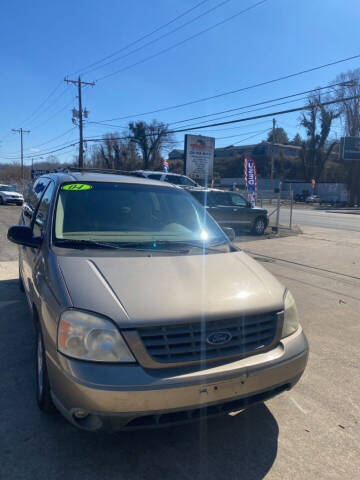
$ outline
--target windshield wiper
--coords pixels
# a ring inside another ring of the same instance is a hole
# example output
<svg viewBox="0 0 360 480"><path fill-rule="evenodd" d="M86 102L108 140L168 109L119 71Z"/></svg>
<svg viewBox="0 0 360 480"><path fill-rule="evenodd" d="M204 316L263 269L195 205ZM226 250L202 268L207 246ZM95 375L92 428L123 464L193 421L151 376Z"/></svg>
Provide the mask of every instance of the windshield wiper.
<svg viewBox="0 0 360 480"><path fill-rule="evenodd" d="M99 241L92 240L78 239L57 239L54 243L58 246L67 246L76 248L81 247L89 247L106 248L122 250L121 249L127 250L144 251L150 251L154 252L159 251L167 253L186 253L187 250L183 249L182 250L178 249L164 249L158 250L153 246L154 242L123 242L119 244L115 243ZM148 247L144 246L148 245Z"/></svg>
<svg viewBox="0 0 360 480"><path fill-rule="evenodd" d="M116 244L108 242L97 241L93 240L77 239L57 239L55 242L56 245L61 246L77 247L81 246L85 247L87 246L92 247L107 248L118 249L119 248Z"/></svg>
<svg viewBox="0 0 360 480"><path fill-rule="evenodd" d="M206 251L211 251L219 253L220 250L214 247L223 246L228 246L228 243L225 242L217 244L207 245L203 242L199 243L194 243L190 241L180 241L182 240L174 241L170 241L162 240L160 241L155 241L156 245L169 245L173 244L178 246L182 246L190 248L197 248Z"/></svg>

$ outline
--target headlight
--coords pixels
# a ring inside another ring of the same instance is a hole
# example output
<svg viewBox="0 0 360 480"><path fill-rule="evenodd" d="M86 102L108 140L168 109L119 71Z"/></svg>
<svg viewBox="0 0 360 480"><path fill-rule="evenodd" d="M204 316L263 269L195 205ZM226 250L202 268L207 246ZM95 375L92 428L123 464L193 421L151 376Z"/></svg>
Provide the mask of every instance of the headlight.
<svg viewBox="0 0 360 480"><path fill-rule="evenodd" d="M290 291L287 290L285 295L284 308L284 322L282 332L282 338L289 336L297 330L299 326L299 322L298 313L295 301L293 296Z"/></svg>
<svg viewBox="0 0 360 480"><path fill-rule="evenodd" d="M134 358L117 328L112 322L98 315L78 310L66 310L61 315L58 327L58 349L61 353L74 358L99 362L135 362Z"/></svg>

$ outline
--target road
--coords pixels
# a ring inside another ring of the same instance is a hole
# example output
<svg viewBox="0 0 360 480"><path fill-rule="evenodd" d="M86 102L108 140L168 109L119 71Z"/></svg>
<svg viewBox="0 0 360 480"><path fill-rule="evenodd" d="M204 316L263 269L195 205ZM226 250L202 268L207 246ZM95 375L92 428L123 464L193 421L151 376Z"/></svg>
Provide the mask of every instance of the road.
<svg viewBox="0 0 360 480"><path fill-rule="evenodd" d="M272 480L334 479L349 480L360 478L360 381L360 332L359 325L360 299L359 260L360 233L350 231L345 238L339 230L304 227L304 235L272 239L243 238L241 247L247 250L292 291L297 301L302 323L310 344L310 358L305 374L293 390L237 415L218 418L206 422L168 429L114 434L91 434L75 429L59 415L43 415L37 408L34 395L34 335L25 299L17 287L16 248L6 243L4 236L8 224L17 222L19 208L0 207L0 352L1 364L0 401L0 478L8 479L63 480L74 478L85 480L181 480L185 479L198 480L259 480L264 478Z"/></svg>
<svg viewBox="0 0 360 480"><path fill-rule="evenodd" d="M360 215L352 214L346 214L309 209L293 208L293 223L302 226L311 226L339 230L360 232ZM284 225L289 225L290 209L285 207L281 207L280 223ZM269 207L269 211L274 210L274 205L272 210Z"/></svg>

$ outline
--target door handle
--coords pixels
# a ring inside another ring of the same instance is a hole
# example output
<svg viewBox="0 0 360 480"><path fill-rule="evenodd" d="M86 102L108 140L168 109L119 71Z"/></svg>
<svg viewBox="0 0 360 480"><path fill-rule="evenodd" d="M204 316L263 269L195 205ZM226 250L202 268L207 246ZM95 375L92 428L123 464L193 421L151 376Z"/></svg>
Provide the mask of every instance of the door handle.
<svg viewBox="0 0 360 480"><path fill-rule="evenodd" d="M239 210L237 208L233 208L234 213L235 212Z"/></svg>

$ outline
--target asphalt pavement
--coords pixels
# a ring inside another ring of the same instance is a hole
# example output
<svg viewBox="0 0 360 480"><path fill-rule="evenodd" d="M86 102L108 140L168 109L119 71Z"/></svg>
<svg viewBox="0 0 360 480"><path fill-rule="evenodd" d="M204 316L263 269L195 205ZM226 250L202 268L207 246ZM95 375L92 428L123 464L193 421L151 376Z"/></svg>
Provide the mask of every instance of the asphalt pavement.
<svg viewBox="0 0 360 480"><path fill-rule="evenodd" d="M334 479L351 480L360 478L360 349L360 255L360 232L302 226L305 234L283 238L257 240L244 236L240 246L247 250L293 292L297 301L302 323L310 344L309 363L304 375L295 388L261 405L235 415L169 429L121 433L110 435L83 432L70 425L59 415L44 415L37 409L34 392L34 336L30 317L24 297L17 287L17 248L7 243L4 237L8 225L17 223L19 211L17 207L0 207L0 449L0 479L79 479L140 480L225 479L258 480L264 478L274 480Z"/></svg>
<svg viewBox="0 0 360 480"><path fill-rule="evenodd" d="M293 209L293 223L302 226L308 226L347 231L360 232L360 216L355 214L339 213L335 211L331 211L315 210L311 208L296 208ZM290 217L290 208L281 206L280 215L280 223L288 226Z"/></svg>

